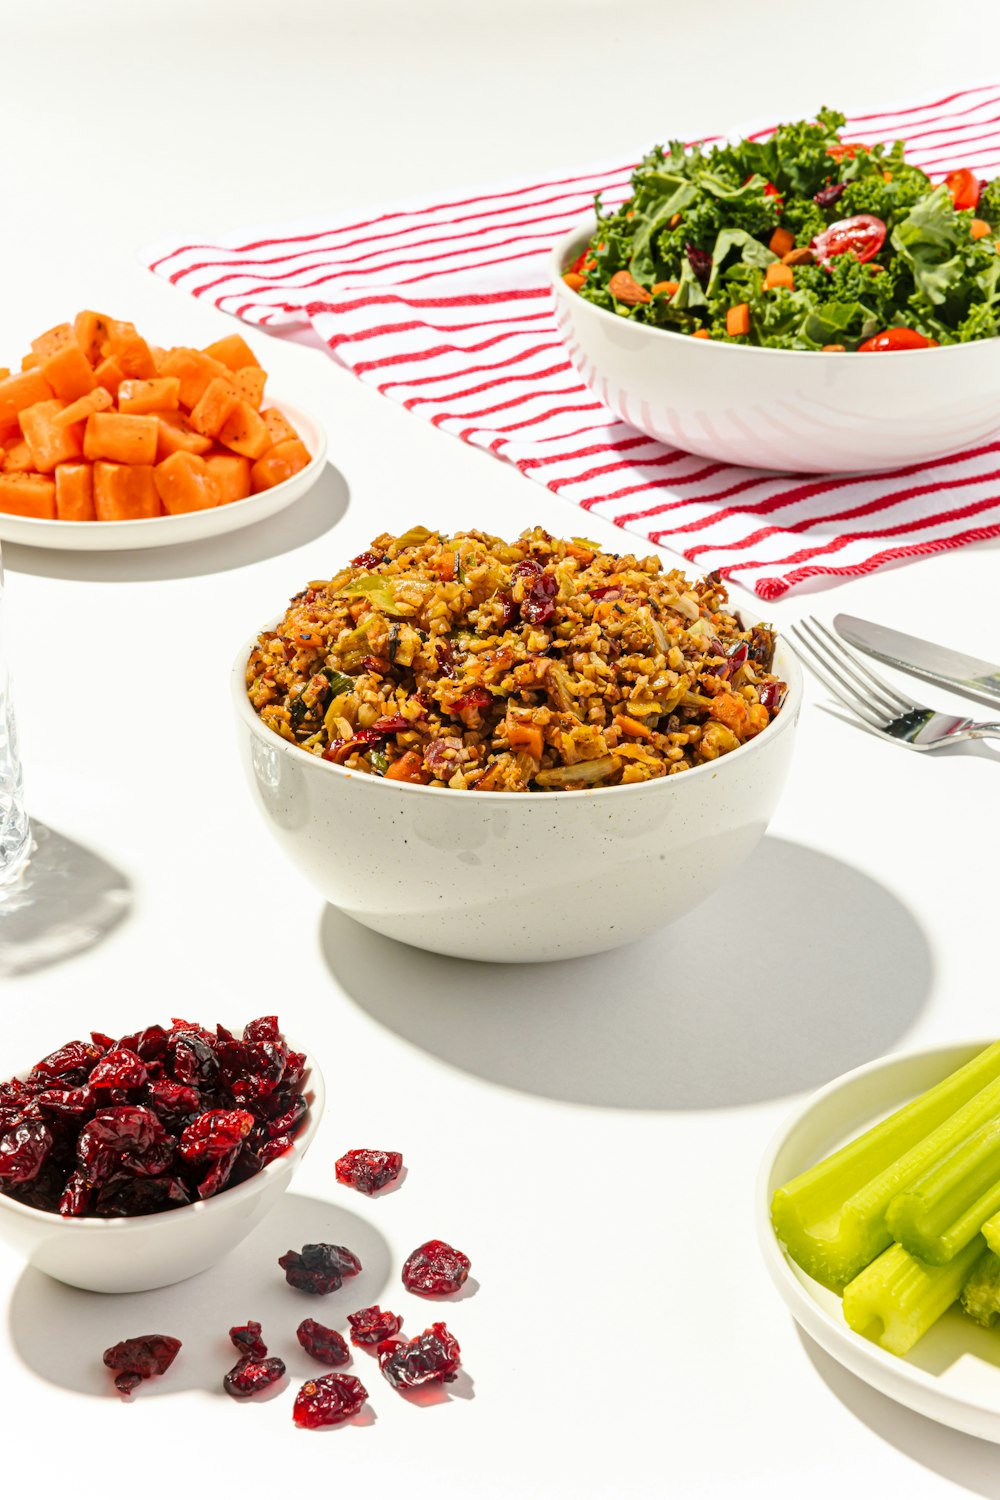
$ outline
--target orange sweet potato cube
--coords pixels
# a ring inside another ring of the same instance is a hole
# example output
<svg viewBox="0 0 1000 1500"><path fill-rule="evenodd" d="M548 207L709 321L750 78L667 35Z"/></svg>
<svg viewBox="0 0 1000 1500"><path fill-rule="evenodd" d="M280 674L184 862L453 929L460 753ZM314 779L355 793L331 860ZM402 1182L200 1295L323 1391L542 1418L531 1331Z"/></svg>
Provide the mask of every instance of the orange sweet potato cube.
<svg viewBox="0 0 1000 1500"><path fill-rule="evenodd" d="M272 445L271 437L261 416L247 401L239 400L218 433L218 441L223 445L252 460L259 459Z"/></svg>
<svg viewBox="0 0 1000 1500"><path fill-rule="evenodd" d="M155 377L157 373L156 366L148 346L130 322L115 320L108 320L107 351L116 361L126 377L145 380Z"/></svg>
<svg viewBox="0 0 1000 1500"><path fill-rule="evenodd" d="M39 366L40 362L39 356L32 352L22 357L20 368L22 372L35 369Z"/></svg>
<svg viewBox="0 0 1000 1500"><path fill-rule="evenodd" d="M180 382L178 378L169 376L145 380L125 379L118 388L117 399L120 412L130 414L144 414L178 409Z"/></svg>
<svg viewBox="0 0 1000 1500"><path fill-rule="evenodd" d="M156 458L158 463L178 451L185 451L201 456L207 454L212 446L211 439L193 430L187 420L182 414L174 412L157 412L158 434Z"/></svg>
<svg viewBox="0 0 1000 1500"><path fill-rule="evenodd" d="M305 467L310 461L310 455L304 444L298 439L292 439L274 446L253 464L251 472L251 487L254 494L284 482Z"/></svg>
<svg viewBox="0 0 1000 1500"><path fill-rule="evenodd" d="M155 485L164 508L171 515L214 508L220 503L219 485L210 472L204 459L189 452L177 451L154 468Z"/></svg>
<svg viewBox="0 0 1000 1500"><path fill-rule="evenodd" d="M52 354L74 339L74 332L70 324L64 323L54 327L32 340L31 349L41 364Z"/></svg>
<svg viewBox="0 0 1000 1500"><path fill-rule="evenodd" d="M260 365L246 341L238 334L232 334L206 347L204 353L234 371L253 366Z"/></svg>
<svg viewBox="0 0 1000 1500"><path fill-rule="evenodd" d="M19 434L18 437L10 439L3 445L2 463L0 467L6 472L26 472L33 471L35 467L34 460L29 446Z"/></svg>
<svg viewBox="0 0 1000 1500"><path fill-rule="evenodd" d="M220 494L219 504L227 504L247 498L251 490L251 468L249 459L235 454L214 454L207 457L205 461L209 473L216 483Z"/></svg>
<svg viewBox="0 0 1000 1500"><path fill-rule="evenodd" d="M271 438L272 444L278 444L287 440L297 438L299 435L292 425L282 413L276 408L272 407L264 410L261 414Z"/></svg>
<svg viewBox="0 0 1000 1500"><path fill-rule="evenodd" d="M125 415L113 412L100 412L88 417L84 438L84 455L91 460L104 460L115 463L149 465L155 463L158 432L157 418L151 415Z"/></svg>
<svg viewBox="0 0 1000 1500"><path fill-rule="evenodd" d="M96 519L93 497L93 466L87 463L62 463L55 468L55 501L57 518L61 520L78 521L92 521Z"/></svg>
<svg viewBox="0 0 1000 1500"><path fill-rule="evenodd" d="M99 386L107 390L113 399L117 399L117 394L125 377L125 373L114 358L109 357L102 360L97 366L94 371L95 380Z"/></svg>
<svg viewBox="0 0 1000 1500"><path fill-rule="evenodd" d="M21 429L34 461L34 468L40 473L50 473L60 463L73 461L82 457L81 430L78 425L60 426L53 420L63 409L63 403L57 400L46 400L25 409L18 415Z"/></svg>
<svg viewBox="0 0 1000 1500"><path fill-rule="evenodd" d="M53 420L57 426L67 426L84 421L93 413L107 410L114 405L111 394L102 386L98 385L88 394L71 403L54 416Z"/></svg>
<svg viewBox="0 0 1000 1500"><path fill-rule="evenodd" d="M39 402L49 400L52 396L52 389L37 370L32 369L0 381L0 424L4 424L16 418L21 410Z"/></svg>
<svg viewBox="0 0 1000 1500"><path fill-rule="evenodd" d="M190 425L205 436L213 437L217 436L225 422L233 411L240 399L230 380L219 377L212 380L190 413Z"/></svg>
<svg viewBox="0 0 1000 1500"><path fill-rule="evenodd" d="M257 365L247 366L233 372L232 382L239 395L255 409L259 411L267 378L266 372Z"/></svg>
<svg viewBox="0 0 1000 1500"><path fill-rule="evenodd" d="M55 519L55 481L39 474L13 473L0 474L0 511L7 513L40 519Z"/></svg>
<svg viewBox="0 0 1000 1500"><path fill-rule="evenodd" d="M104 315L91 310L83 310L75 318L73 328L76 340L93 366L99 365L103 358L103 347L108 341L111 319Z"/></svg>
<svg viewBox="0 0 1000 1500"><path fill-rule="evenodd" d="M41 360L40 371L58 397L63 401L71 402L89 393L96 384L93 370L83 351L72 337Z"/></svg>
<svg viewBox="0 0 1000 1500"><path fill-rule="evenodd" d="M153 481L152 466L110 462L96 462L93 467L93 495L96 517L99 521L148 519L160 515L159 501Z"/></svg>
<svg viewBox="0 0 1000 1500"><path fill-rule="evenodd" d="M169 351L160 364L159 374L177 376L180 381L180 405L189 410L195 406L213 379L228 378L230 372L225 365L198 350L183 347L179 347Z"/></svg>

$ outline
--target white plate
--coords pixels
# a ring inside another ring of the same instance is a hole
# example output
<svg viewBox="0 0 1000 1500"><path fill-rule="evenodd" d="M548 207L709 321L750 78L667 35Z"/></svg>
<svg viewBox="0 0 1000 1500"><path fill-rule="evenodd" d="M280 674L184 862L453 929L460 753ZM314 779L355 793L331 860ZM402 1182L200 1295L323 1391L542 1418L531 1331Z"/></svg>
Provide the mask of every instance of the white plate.
<svg viewBox="0 0 1000 1500"><path fill-rule="evenodd" d="M21 517L0 511L0 541L70 551L110 551L154 548L195 541L234 531L274 515L304 495L318 479L325 460L326 436L316 419L285 402L269 398L267 405L277 407L293 424L312 456L308 465L289 480L248 498L203 511L131 521L78 522Z"/></svg>
<svg viewBox="0 0 1000 1500"><path fill-rule="evenodd" d="M840 1298L815 1282L791 1261L773 1233L768 1210L775 1189L954 1071L996 1038L881 1059L844 1075L810 1097L780 1129L763 1159L757 1185L756 1214L758 1233L769 1274L800 1326L832 1357L866 1383L913 1410L956 1429L1000 1444L1000 1333L982 1328L953 1307L903 1359L896 1357L851 1330L843 1319Z"/></svg>

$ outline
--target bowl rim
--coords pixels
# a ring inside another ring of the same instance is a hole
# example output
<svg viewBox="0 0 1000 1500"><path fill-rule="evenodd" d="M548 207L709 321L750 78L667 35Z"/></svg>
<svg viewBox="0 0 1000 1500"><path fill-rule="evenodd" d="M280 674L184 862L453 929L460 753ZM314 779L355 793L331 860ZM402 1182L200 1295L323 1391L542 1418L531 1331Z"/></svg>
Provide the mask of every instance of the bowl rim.
<svg viewBox="0 0 1000 1500"><path fill-rule="evenodd" d="M67 1217L28 1205L0 1191L0 1211L7 1210L36 1224L51 1229L55 1225L69 1233L123 1233L164 1220L179 1225L200 1216L223 1211L226 1207L253 1196L276 1177L294 1171L317 1133L325 1108L325 1083L322 1072L311 1053L305 1051L306 1067L303 1081L313 1096L302 1127L293 1138L291 1147L252 1177L214 1196L159 1213L105 1218L93 1215ZM283 1032L290 1049L297 1052L304 1050Z"/></svg>
<svg viewBox="0 0 1000 1500"><path fill-rule="evenodd" d="M709 339L693 339L688 335L646 324L628 321L627 325L640 337L653 337L660 345L665 340L690 348L725 350L727 354L788 360L831 361L856 356L860 351L793 350L725 343ZM548 260L550 286L556 298L570 299L567 305L574 306L582 304L590 314L621 330L623 321L618 315L583 299L565 285L562 276L567 264L576 257L570 253L591 239L598 225L597 215L591 214L560 238L552 248ZM935 350L936 356L952 355L958 351L1000 344L1000 337L941 346ZM926 349L893 350L894 361L910 361L928 353Z"/></svg>
<svg viewBox="0 0 1000 1500"><path fill-rule="evenodd" d="M327 761L287 741L265 726L251 705L246 691L245 672L249 656L257 644L258 634L251 636L237 653L230 676L232 695L238 719L269 748L280 750L300 764L304 761L320 771L353 781L361 779L406 795L457 798L469 805L488 800L498 801L508 808L513 804L534 807L571 800L650 795L657 788L669 787L706 773L717 775L725 765L774 743L779 735L790 730L797 721L804 696L804 674L799 660L787 639L777 631L777 646L781 650L783 679L787 679L786 695L778 715L762 732L716 760L692 767L679 776L662 776L649 781L621 786L555 791L537 794L514 794L502 792L438 788L400 781L386 783L385 779L356 772ZM262 631L274 629L283 617L278 615L262 627Z"/></svg>

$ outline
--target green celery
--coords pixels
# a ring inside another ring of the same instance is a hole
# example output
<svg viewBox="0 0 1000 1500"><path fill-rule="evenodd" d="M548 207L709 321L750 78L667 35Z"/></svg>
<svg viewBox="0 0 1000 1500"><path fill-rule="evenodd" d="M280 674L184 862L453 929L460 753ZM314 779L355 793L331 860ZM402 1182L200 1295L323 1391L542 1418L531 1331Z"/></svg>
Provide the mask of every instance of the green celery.
<svg viewBox="0 0 1000 1500"><path fill-rule="evenodd" d="M990 1249L1000 1256L1000 1212L989 1219L983 1224L982 1231Z"/></svg>
<svg viewBox="0 0 1000 1500"><path fill-rule="evenodd" d="M894 1239L910 1253L936 1266L946 1263L973 1238L992 1215L1000 1211L1000 1119L994 1118L963 1140L892 1200L886 1214L886 1224Z"/></svg>
<svg viewBox="0 0 1000 1500"><path fill-rule="evenodd" d="M930 1267L894 1243L845 1287L843 1299L844 1317L852 1330L873 1340L889 1352L899 1356L904 1356L956 1300L976 1263L983 1254L986 1242L979 1234L946 1265Z"/></svg>
<svg viewBox="0 0 1000 1500"><path fill-rule="evenodd" d="M771 1209L774 1230L794 1261L813 1278L838 1293L892 1242L884 1217L890 1201L925 1172L936 1160L979 1126L1000 1113L1000 1041L855 1140L776 1190Z"/></svg>
<svg viewBox="0 0 1000 1500"><path fill-rule="evenodd" d="M961 1301L964 1312L983 1327L992 1328L1000 1316L1000 1257L991 1250L987 1250L976 1263L962 1290Z"/></svg>

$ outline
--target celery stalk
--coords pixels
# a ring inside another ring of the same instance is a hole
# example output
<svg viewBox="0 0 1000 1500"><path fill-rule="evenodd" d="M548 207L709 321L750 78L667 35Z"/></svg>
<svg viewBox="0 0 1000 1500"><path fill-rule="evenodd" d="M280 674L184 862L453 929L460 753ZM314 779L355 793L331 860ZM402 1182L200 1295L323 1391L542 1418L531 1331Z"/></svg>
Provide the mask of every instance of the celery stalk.
<svg viewBox="0 0 1000 1500"><path fill-rule="evenodd" d="M813 1278L838 1293L892 1242L884 1217L890 1201L925 1172L943 1154L1000 1111L1000 1041L854 1141L778 1189L772 1201L772 1223L793 1260Z"/></svg>
<svg viewBox="0 0 1000 1500"><path fill-rule="evenodd" d="M897 1356L904 1356L956 1300L973 1268L985 1250L985 1241L978 1235L943 1266L928 1266L895 1243L847 1285L843 1298L844 1316L849 1326Z"/></svg>
<svg viewBox="0 0 1000 1500"><path fill-rule="evenodd" d="M1000 1214L996 1214L983 1224L982 1231L990 1249L1000 1256Z"/></svg>
<svg viewBox="0 0 1000 1500"><path fill-rule="evenodd" d="M987 1250L976 1263L962 1290L961 1299L963 1311L983 1327L992 1328L1000 1317L1000 1258L991 1250Z"/></svg>
<svg viewBox="0 0 1000 1500"><path fill-rule="evenodd" d="M894 1239L907 1251L933 1265L944 1265L980 1231L987 1219L1000 1210L1000 1119L994 1119L960 1142L889 1204L885 1222Z"/></svg>

